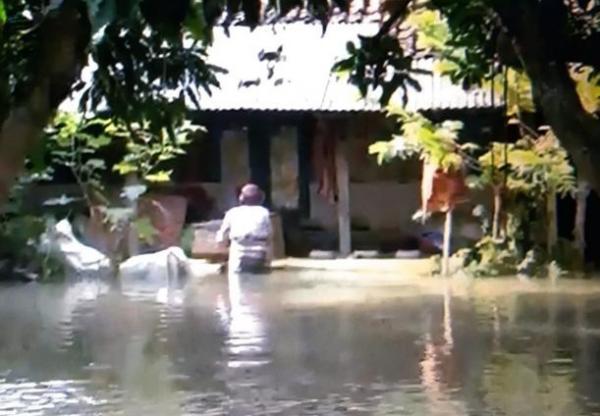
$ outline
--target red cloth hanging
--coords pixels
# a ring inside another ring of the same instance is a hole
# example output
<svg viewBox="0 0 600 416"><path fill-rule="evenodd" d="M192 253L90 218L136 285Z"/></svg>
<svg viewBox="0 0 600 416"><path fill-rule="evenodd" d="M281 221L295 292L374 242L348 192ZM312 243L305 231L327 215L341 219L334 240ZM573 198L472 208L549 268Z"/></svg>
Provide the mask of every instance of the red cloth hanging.
<svg viewBox="0 0 600 416"><path fill-rule="evenodd" d="M423 175L421 187L422 195L422 209L424 213L435 212L446 212L453 209L456 205L467 201L468 188L462 171L458 170L451 170L445 171L430 164L425 163L423 169Z"/></svg>

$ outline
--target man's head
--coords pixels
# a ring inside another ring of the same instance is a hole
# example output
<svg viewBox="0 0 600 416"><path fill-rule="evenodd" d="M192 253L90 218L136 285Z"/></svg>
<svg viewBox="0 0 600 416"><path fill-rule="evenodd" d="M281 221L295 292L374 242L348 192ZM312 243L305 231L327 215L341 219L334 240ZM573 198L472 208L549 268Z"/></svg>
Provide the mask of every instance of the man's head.
<svg viewBox="0 0 600 416"><path fill-rule="evenodd" d="M240 192L239 196L239 200L240 204L245 205L260 205L264 202L265 196L263 191L256 185L251 183L243 186Z"/></svg>

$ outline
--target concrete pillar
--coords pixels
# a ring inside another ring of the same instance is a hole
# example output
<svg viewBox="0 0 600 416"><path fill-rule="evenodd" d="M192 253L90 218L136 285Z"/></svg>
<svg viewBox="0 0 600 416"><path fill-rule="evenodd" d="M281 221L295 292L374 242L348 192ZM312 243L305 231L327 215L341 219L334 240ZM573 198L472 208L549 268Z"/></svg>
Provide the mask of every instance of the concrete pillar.
<svg viewBox="0 0 600 416"><path fill-rule="evenodd" d="M347 144L343 140L339 140L336 144L335 156L337 187L337 193L338 197L337 204L338 228L339 238L339 251L341 256L349 256L352 250L351 241L351 226L350 203L350 180L348 163L347 158Z"/></svg>

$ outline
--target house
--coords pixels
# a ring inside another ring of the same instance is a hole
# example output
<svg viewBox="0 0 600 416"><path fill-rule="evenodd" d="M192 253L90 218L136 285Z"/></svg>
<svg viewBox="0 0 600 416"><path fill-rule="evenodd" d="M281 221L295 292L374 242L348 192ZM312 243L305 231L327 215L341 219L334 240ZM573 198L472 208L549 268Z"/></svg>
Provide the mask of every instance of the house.
<svg viewBox="0 0 600 416"><path fill-rule="evenodd" d="M397 161L381 168L367 150L370 143L390 137L393 127L382 112L377 91L370 91L366 98L341 75L330 72L333 64L345 56L347 42L359 39L358 35L372 35L379 29L378 13L362 12L350 17L333 19L324 33L320 22L294 20L259 26L253 30L243 25L216 28L208 61L229 71L219 75L220 88L202 96L200 102L201 108L193 117L208 128L209 137L195 145L177 180L183 183L200 183L215 199L218 211L223 211L235 203L236 188L250 179L266 190L270 207L287 215L288 240L292 238L290 229L304 230L304 245L330 249L338 248L342 254L349 254L353 248L398 248L399 238L419 233L419 226L411 220L419 205L419 163ZM425 112L434 119L459 119L465 122L465 133L470 141L486 141L493 138L503 124L502 100L490 90L482 89L465 90L433 71L433 59L425 58L414 62L418 68L432 71L429 75L415 75L422 90L408 89L406 109ZM403 103L402 92L397 92L391 100L397 104Z"/></svg>
<svg viewBox="0 0 600 416"><path fill-rule="evenodd" d="M372 142L389 138L394 126L386 118L379 103L380 91L370 91L365 98L340 74L331 73L333 64L346 56L347 42L357 40L359 35L374 35L380 27L382 16L375 0L353 0L349 12L335 12L324 33L321 23L301 12L292 11L287 17L252 29L234 20L214 29L214 41L209 50L208 62L228 70L218 76L220 87L209 94L201 91L200 110L191 112L191 117L208 128L208 136L193 143L184 158L178 161L171 190L186 194L193 206L207 194L214 204L211 214L206 207L190 208L188 220L197 221L219 216L236 202L236 189L247 181L254 181L266 191L269 207L283 215L288 243L304 254L309 248L337 249L343 254L349 254L353 248L376 248L391 250L401 247L401 240L422 231L411 218L419 206L419 185L420 165L416 162L394 162L380 167L368 153L368 147ZM391 99L411 111L422 111L434 119L458 119L465 122L464 133L470 141L486 141L502 137L497 134L504 122L502 100L489 89L466 90L433 71L435 60L425 57L415 61L415 67L431 71L429 75L419 74L414 76L422 89L396 93Z"/></svg>

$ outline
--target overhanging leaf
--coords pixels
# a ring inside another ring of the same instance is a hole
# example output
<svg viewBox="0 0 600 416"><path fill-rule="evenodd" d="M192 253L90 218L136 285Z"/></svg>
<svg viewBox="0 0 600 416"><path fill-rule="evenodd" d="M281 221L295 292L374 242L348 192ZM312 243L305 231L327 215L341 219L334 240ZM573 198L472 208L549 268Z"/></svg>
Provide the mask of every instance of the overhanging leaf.
<svg viewBox="0 0 600 416"><path fill-rule="evenodd" d="M129 185L124 187L122 191L120 196L132 202L136 201L147 191L147 187L144 185Z"/></svg>
<svg viewBox="0 0 600 416"><path fill-rule="evenodd" d="M44 201L43 205L46 206L65 206L70 204L81 200L81 198L69 197L64 194L57 198L52 198L45 201Z"/></svg>
<svg viewBox="0 0 600 416"><path fill-rule="evenodd" d="M138 171L138 167L130 163L124 162L122 162L115 165L114 164L113 170L124 176L130 173L136 172Z"/></svg>
<svg viewBox="0 0 600 416"><path fill-rule="evenodd" d="M188 29L194 38L198 40L204 40L212 43L212 32L209 27L205 19L204 15L204 11L202 5L194 1L183 25Z"/></svg>
<svg viewBox="0 0 600 416"><path fill-rule="evenodd" d="M144 216L135 220L133 223L133 226L139 238L144 242L148 243L152 243L158 232L152 224L149 218Z"/></svg>
<svg viewBox="0 0 600 416"><path fill-rule="evenodd" d="M160 171L153 174L148 174L143 178L149 182L159 183L162 182L167 182L169 181L171 177L172 171Z"/></svg>
<svg viewBox="0 0 600 416"><path fill-rule="evenodd" d="M5 7L4 2L3 0L0 0L0 30L2 29L7 19L6 11Z"/></svg>
<svg viewBox="0 0 600 416"><path fill-rule="evenodd" d="M93 33L97 32L102 28L114 20L117 16L116 0L87 0L90 19L90 22L92 26Z"/></svg>
<svg viewBox="0 0 600 416"><path fill-rule="evenodd" d="M106 165L104 161L105 160L93 158L95 159L90 159L84 164L88 167L92 169L103 169L107 166Z"/></svg>

